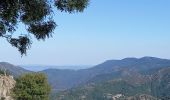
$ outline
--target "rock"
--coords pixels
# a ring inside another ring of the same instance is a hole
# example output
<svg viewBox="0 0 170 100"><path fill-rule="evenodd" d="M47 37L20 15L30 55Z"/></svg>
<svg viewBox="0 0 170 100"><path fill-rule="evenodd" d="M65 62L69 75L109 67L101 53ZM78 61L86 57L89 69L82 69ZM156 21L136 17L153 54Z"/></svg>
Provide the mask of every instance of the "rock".
<svg viewBox="0 0 170 100"><path fill-rule="evenodd" d="M2 99L3 100L13 100L11 96L11 88L12 90L15 86L16 82L13 78L13 76L1 75L0 76L0 100Z"/></svg>

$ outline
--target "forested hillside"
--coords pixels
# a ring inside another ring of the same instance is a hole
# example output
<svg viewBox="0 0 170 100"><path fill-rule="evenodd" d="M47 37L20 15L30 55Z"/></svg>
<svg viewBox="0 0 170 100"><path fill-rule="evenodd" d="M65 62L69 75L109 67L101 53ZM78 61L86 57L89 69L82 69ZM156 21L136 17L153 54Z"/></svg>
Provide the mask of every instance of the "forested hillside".
<svg viewBox="0 0 170 100"><path fill-rule="evenodd" d="M131 83L135 84L144 83L149 80L150 77L148 77L149 75L154 73L160 69L161 68L165 68L170 66L170 60L151 57L145 57L141 58L127 58L120 60L108 60L91 68L78 70L70 70L52 69L48 69L41 72L44 73L48 76L49 83L51 84L53 90L56 91L60 91L65 90L82 85L88 84L89 82L98 81L98 82L102 81L106 81L112 79L113 77L117 78L120 77Z"/></svg>
<svg viewBox="0 0 170 100"><path fill-rule="evenodd" d="M149 80L146 81L138 84L133 84L135 83L135 79L134 82L134 83L128 81L123 78L117 78L113 77L112 79L105 81L107 80L99 81L101 82L95 81L97 82L94 81L86 85L75 88L61 92L60 92L55 95L54 95L52 99L57 100L100 100L114 100L113 98L118 95L122 95L115 100L159 100L157 99L164 100L169 100L170 98L170 93L169 95L170 87L170 67L167 68L164 68L160 69L153 74L149 75ZM129 78L129 76L126 77ZM146 99L141 99L144 98Z"/></svg>

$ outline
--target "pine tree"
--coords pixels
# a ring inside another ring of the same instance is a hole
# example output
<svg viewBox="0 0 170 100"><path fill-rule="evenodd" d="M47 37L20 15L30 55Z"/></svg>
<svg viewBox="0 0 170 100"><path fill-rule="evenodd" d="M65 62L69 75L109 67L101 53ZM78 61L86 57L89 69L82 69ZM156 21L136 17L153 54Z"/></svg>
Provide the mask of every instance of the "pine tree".
<svg viewBox="0 0 170 100"><path fill-rule="evenodd" d="M87 0L39 0L0 0L0 37L5 38L10 44L18 49L21 54L21 55L26 54L27 50L28 49L29 49L32 43L31 38L33 36L38 40L44 40L47 38L52 37L53 30L55 29L56 25L56 24L53 20L54 7L63 12L73 13L76 12L83 12L83 11L87 6L89 1ZM16 35L16 31L18 28L19 30L21 25L23 25L27 31L27 33L17 33Z"/></svg>

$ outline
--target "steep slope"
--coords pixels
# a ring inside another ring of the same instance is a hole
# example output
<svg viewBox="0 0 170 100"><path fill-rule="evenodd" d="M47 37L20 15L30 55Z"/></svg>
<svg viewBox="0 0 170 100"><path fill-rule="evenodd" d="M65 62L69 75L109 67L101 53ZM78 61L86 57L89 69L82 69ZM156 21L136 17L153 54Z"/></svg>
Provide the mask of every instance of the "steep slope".
<svg viewBox="0 0 170 100"><path fill-rule="evenodd" d="M163 100L170 100L170 67L168 68L163 68L157 72L158 73L153 74L151 79L152 79L151 85L152 95L154 95L154 96L162 99Z"/></svg>
<svg viewBox="0 0 170 100"><path fill-rule="evenodd" d="M12 75L16 77L24 73L27 73L32 71L25 70L25 69L18 66L15 66L9 63L5 62L0 62L0 70L5 71L7 71Z"/></svg>
<svg viewBox="0 0 170 100"><path fill-rule="evenodd" d="M98 81L94 81L91 83L75 88L61 92L57 93L58 94L54 97L57 98L62 98L62 100L81 100L83 96L83 100L112 100L112 98L118 95L119 96L121 96L120 99L115 99L118 100L170 100L170 67L166 67L168 68L162 68L150 75L149 74L150 80L149 81L139 84L135 84L128 81L127 80L126 78L132 78L131 77L131 75L129 75L124 78L117 79L113 78L109 80L103 80L99 82ZM104 78L105 77L111 74L104 74ZM135 82L137 80L133 78L131 80ZM131 74L132 74L133 77L133 73L128 73ZM101 78L103 78L101 74Z"/></svg>
<svg viewBox="0 0 170 100"><path fill-rule="evenodd" d="M100 74L94 77L87 82L88 83L99 83L107 81L114 79L121 79L125 81L130 84L137 85L144 84L150 82L150 75L144 75L140 73L139 72L134 70L130 70L125 68L125 69L120 70L116 72L113 72L105 74Z"/></svg>
<svg viewBox="0 0 170 100"><path fill-rule="evenodd" d="M77 74L76 71L72 70L67 70L51 69L46 69L48 70L44 70L43 73L44 73L48 76L48 80L51 85L53 90L57 91L60 90L64 90L68 88L70 88L74 86L74 81L78 82L77 81L81 78L78 78L81 76L77 75L75 74Z"/></svg>
<svg viewBox="0 0 170 100"><path fill-rule="evenodd" d="M111 81L107 81L102 83L86 85L82 87L78 87L70 90L69 91L65 91L57 94L57 97L56 95L57 100L62 96L62 100L81 100L80 98L84 97L84 100L112 100L111 98L116 95L118 94L122 94L121 95L126 97L131 96L137 95L139 93L149 93L147 86L143 85L138 85L136 86L129 84L123 80L109 80Z"/></svg>

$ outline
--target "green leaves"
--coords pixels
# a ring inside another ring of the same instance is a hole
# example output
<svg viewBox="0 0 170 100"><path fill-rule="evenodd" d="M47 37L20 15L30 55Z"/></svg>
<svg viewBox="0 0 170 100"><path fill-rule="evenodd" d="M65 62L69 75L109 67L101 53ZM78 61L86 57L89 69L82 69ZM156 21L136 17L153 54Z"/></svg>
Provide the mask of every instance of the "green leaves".
<svg viewBox="0 0 170 100"><path fill-rule="evenodd" d="M13 46L17 48L18 48L18 49L21 54L21 55L26 54L26 50L30 48L31 42L29 38L27 37L29 36L19 36L19 38L10 38L9 43Z"/></svg>
<svg viewBox="0 0 170 100"><path fill-rule="evenodd" d="M49 21L47 22L39 23L31 24L28 29L29 32L32 33L39 41L40 39L45 40L47 38L52 37L52 34L51 34L55 28L56 26L55 22L53 21Z"/></svg>
<svg viewBox="0 0 170 100"><path fill-rule="evenodd" d="M89 0L56 0L55 4L59 10L71 13L74 12L83 12L84 8L86 8L88 4Z"/></svg>
<svg viewBox="0 0 170 100"><path fill-rule="evenodd" d="M0 19L2 19L2 20L7 22L10 23L16 24L18 16L18 10L19 12L18 6L19 6L18 2L19 4L18 0L0 0Z"/></svg>
<svg viewBox="0 0 170 100"><path fill-rule="evenodd" d="M4 24L1 22L0 23L0 36L3 36L6 32Z"/></svg>
<svg viewBox="0 0 170 100"><path fill-rule="evenodd" d="M49 99L50 87L48 83L47 79L45 75L40 73L29 73L31 74L26 74L18 78L17 81L16 85L13 92L14 94L14 98L17 100L47 100Z"/></svg>
<svg viewBox="0 0 170 100"><path fill-rule="evenodd" d="M20 0L20 3L21 7L20 5L21 14L20 19L26 24L28 24L36 22L43 21L46 16L50 15L50 13L51 9L48 1L46 0Z"/></svg>
<svg viewBox="0 0 170 100"><path fill-rule="evenodd" d="M6 38L9 43L13 46L16 47L21 54L21 55L26 54L28 49L30 48L32 43L31 41L31 37L30 33L34 35L37 40L44 40L47 38L52 37L52 34L56 26L56 24L53 20L53 11L52 6L55 6L58 10L67 12L71 13L76 12L81 12L87 7L89 0L53 0L55 1L47 0L0 0L0 37L5 38ZM13 33L15 33L16 29L20 29L16 27L18 24L26 26L25 27L25 29L29 32L21 35L18 34L16 35ZM52 4L53 2L54 4L54 5ZM30 38L27 37L30 36ZM14 36L14 35L15 35L15 39Z"/></svg>

